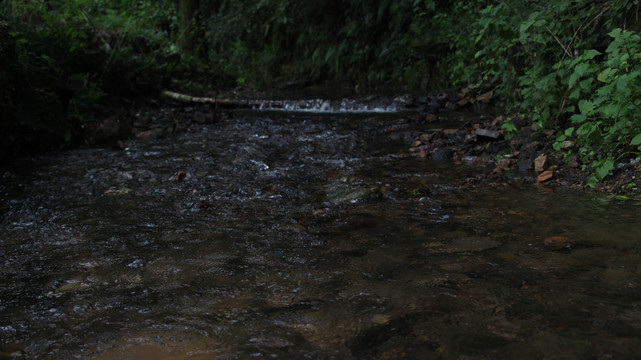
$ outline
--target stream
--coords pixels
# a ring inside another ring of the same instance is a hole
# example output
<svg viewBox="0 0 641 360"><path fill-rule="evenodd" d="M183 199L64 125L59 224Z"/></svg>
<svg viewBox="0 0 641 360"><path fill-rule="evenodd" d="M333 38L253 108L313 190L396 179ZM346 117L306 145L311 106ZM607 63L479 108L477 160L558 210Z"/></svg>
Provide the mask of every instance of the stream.
<svg viewBox="0 0 641 360"><path fill-rule="evenodd" d="M415 128L399 113L360 113L264 112L245 110L216 122L188 126L184 133L162 138L131 141L125 150L81 149L16 160L3 166L0 188L0 359L634 359L641 358L641 218L636 203L616 201L602 195L527 183L492 184L473 181L484 169L471 164L396 156L408 147ZM450 119L456 124L475 114L455 114Z"/></svg>

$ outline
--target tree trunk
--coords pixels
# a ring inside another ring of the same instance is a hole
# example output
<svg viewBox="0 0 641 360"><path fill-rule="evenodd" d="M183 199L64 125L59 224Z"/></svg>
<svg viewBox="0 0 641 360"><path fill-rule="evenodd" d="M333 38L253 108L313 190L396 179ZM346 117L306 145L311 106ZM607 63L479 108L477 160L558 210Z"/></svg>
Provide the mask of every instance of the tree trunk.
<svg viewBox="0 0 641 360"><path fill-rule="evenodd" d="M199 0L179 0L179 8L181 23L181 33L180 46L183 53L191 55L195 55L197 42L196 15L199 8Z"/></svg>

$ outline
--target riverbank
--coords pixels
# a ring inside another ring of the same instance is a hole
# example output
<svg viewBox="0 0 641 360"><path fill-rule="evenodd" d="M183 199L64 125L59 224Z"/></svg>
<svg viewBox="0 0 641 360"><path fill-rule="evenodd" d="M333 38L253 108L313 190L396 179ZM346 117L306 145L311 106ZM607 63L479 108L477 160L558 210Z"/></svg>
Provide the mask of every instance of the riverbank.
<svg viewBox="0 0 641 360"><path fill-rule="evenodd" d="M594 172L594 167L581 161L577 154L579 150L575 143L567 141L560 144L560 150L555 149L556 135L555 130L538 130L530 119L503 115L491 106L492 92L478 95L473 103L465 93L458 94L444 91L430 95L428 101L430 105L425 112L410 115L409 120L417 123L418 132L412 138L407 155L428 159L478 163L486 166L492 170L485 174L480 174L478 180L495 182L516 181L532 182L544 185L555 185L567 187L588 189L611 193L622 199L641 196L641 186L637 185L640 169L641 160L635 158L622 160L615 164L613 171L602 181L595 185L589 186L590 178ZM461 116L459 121L451 122L457 111L478 113L478 117L465 119ZM459 126L449 128L447 124L454 124Z"/></svg>
<svg viewBox="0 0 641 360"><path fill-rule="evenodd" d="M559 186L611 193L623 199L641 196L641 186L637 185L639 174L639 160L631 159L617 163L612 173L601 182L591 187L587 185L590 177L595 171L589 164L582 163L576 154L575 144L565 141L560 152L554 149L555 132L551 130L543 131L537 130L532 122L527 118L505 116L494 106L491 92L483 93L472 97L468 94L441 91L425 95L407 95L395 97L405 103L407 112L399 113L400 124L390 124L390 135L405 143L399 150L398 157L415 157L444 161L475 163L485 166L489 171L478 174L477 182L524 182L537 183L543 186ZM89 139L89 144L109 147L119 150L126 148L128 139L146 139L170 136L195 128L215 123L226 117L234 116L232 111L217 108L211 104L183 103L166 99L150 99L131 106L127 110L107 113L116 114L102 120ZM251 89L239 88L215 95L221 98L270 98L270 95ZM303 92L311 96L324 94L322 90L312 91L307 90ZM384 102L392 97L368 96Z"/></svg>

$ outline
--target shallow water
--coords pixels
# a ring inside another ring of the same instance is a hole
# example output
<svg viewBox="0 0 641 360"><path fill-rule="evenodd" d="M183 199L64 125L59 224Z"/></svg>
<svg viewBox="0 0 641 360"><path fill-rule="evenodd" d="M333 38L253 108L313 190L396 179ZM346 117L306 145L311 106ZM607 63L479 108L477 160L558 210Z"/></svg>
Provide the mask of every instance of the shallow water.
<svg viewBox="0 0 641 360"><path fill-rule="evenodd" d="M614 202L605 197L533 185L472 185L482 170L471 165L393 156L407 146L413 127L398 114L333 115L240 112L234 117L212 125L194 127L181 136L130 143L126 151L114 152L102 149L70 151L15 162L3 168L1 189L0 357L23 359L194 359L301 358L324 359L473 359L519 358L532 359L631 359L641 357L641 224L635 204Z"/></svg>

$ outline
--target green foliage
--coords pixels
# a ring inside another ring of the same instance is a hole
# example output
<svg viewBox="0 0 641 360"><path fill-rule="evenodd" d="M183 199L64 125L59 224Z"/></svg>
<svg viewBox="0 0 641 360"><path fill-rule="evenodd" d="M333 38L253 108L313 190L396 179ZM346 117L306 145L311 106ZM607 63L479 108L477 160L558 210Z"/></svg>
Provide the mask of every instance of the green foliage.
<svg viewBox="0 0 641 360"><path fill-rule="evenodd" d="M560 150L562 142L570 139L577 145L571 149L586 163L591 163L595 170L592 184L602 180L612 171L614 159L641 150L641 124L637 116L641 102L639 90L639 38L636 32L623 28L638 27L639 2L635 0L621 1L563 1L549 0L533 2L505 1L499 2L478 0L469 2L457 2L434 18L441 36L449 39L450 49L443 61L435 63L441 74L449 74L446 84L461 86L472 84L494 88L495 94L507 102L507 107L532 118L540 129L558 129L556 149ZM512 125L506 122L504 129L510 131ZM456 26L463 23L467 26Z"/></svg>
<svg viewBox="0 0 641 360"><path fill-rule="evenodd" d="M0 58L4 62L0 68L0 78L6 90L1 93L3 104L9 104L3 108L1 126L4 138L5 153L30 152L82 141L83 134L93 126L93 115L96 107L106 95L131 97L145 91L156 91L167 81L179 61L171 57L177 52L174 45L176 9L171 1L102 0L98 1L80 0L9 0L0 3Z"/></svg>
<svg viewBox="0 0 641 360"><path fill-rule="evenodd" d="M562 76L558 76L565 94L565 106L559 113L565 117L559 117L559 125L562 129L557 136L558 143L571 138L579 145L578 154L587 162L594 160L596 174L589 182L593 184L604 179L613 168L613 160L632 154L638 154L641 149L641 119L638 115L641 108L641 38L636 32L616 28L608 33L611 39L604 53L591 49L572 59L565 60L558 65ZM555 148L560 149L559 143Z"/></svg>
<svg viewBox="0 0 641 360"><path fill-rule="evenodd" d="M301 82L338 81L365 84L399 84L403 82L419 85L425 79L415 74L426 73L428 68L423 61L427 49L422 42L422 35L429 23L429 15L434 7L434 0L385 0L377 2L365 2L354 0L311 0L303 3L292 0L266 0L247 2L226 0L214 7L206 7L202 12L207 14L206 46L210 60L236 79L255 83L276 84L294 80Z"/></svg>

